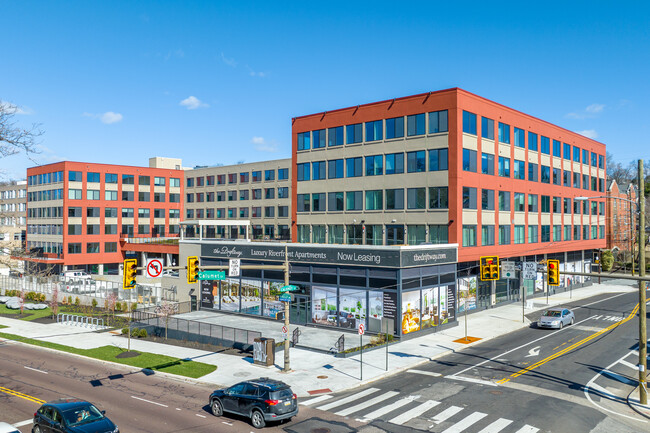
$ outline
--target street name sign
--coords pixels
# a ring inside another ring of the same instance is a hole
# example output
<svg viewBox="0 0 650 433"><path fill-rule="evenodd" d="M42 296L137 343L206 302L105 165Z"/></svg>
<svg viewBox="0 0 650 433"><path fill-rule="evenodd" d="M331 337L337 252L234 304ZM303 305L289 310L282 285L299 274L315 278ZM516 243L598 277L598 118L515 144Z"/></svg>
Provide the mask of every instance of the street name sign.
<svg viewBox="0 0 650 433"><path fill-rule="evenodd" d="M294 285L287 285L279 288L278 291L282 293L284 292L288 292L298 290L298 287Z"/></svg>
<svg viewBox="0 0 650 433"><path fill-rule="evenodd" d="M283 293L279 296L279 300L283 302L289 302L291 301L291 297L290 293Z"/></svg>
<svg viewBox="0 0 650 433"><path fill-rule="evenodd" d="M202 271L198 272L198 280L224 280L225 278L225 271Z"/></svg>

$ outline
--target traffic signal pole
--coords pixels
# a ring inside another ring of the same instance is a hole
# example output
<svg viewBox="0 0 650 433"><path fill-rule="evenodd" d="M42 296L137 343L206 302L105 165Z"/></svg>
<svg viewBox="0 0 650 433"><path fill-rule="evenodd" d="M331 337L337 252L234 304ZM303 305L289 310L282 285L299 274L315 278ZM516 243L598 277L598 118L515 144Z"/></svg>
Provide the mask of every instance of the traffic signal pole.
<svg viewBox="0 0 650 433"><path fill-rule="evenodd" d="M284 324L287 330L287 336L284 342L284 365L283 372L290 372L290 341L288 336L290 323L289 322L289 317L290 311L289 306L289 302L284 302ZM284 273L284 282L285 286L289 286L289 271L288 252L288 248L285 243L285 250Z"/></svg>
<svg viewBox="0 0 650 433"><path fill-rule="evenodd" d="M639 371L639 400L640 404L647 405L647 389L646 385L647 365L647 331L646 326L647 322L646 313L646 284L644 280L639 280L639 309L638 313L639 321L639 363L638 367ZM639 277L645 277L645 269L646 265L645 260L645 196L644 173L643 160L638 159L638 193L639 201L638 205L639 209Z"/></svg>

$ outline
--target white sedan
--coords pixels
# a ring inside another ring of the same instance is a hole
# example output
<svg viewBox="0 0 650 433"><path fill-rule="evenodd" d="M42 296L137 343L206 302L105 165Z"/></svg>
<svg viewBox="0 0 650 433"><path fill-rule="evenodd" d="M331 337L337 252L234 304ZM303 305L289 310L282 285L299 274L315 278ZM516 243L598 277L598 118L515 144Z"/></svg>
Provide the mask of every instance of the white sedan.
<svg viewBox="0 0 650 433"><path fill-rule="evenodd" d="M566 308L551 308L544 311L537 323L537 326L541 328L553 328L562 329L566 325L570 325L574 324L575 320L574 313L570 310Z"/></svg>

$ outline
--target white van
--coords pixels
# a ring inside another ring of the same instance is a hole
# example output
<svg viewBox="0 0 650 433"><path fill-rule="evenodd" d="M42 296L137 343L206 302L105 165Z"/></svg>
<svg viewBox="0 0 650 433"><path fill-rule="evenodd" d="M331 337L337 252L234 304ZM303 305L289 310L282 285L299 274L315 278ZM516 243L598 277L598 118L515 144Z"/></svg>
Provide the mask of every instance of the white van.
<svg viewBox="0 0 650 433"><path fill-rule="evenodd" d="M67 270L69 271L64 271L61 275L62 280L65 281L77 280L82 279L91 279L90 275L84 271L76 270Z"/></svg>

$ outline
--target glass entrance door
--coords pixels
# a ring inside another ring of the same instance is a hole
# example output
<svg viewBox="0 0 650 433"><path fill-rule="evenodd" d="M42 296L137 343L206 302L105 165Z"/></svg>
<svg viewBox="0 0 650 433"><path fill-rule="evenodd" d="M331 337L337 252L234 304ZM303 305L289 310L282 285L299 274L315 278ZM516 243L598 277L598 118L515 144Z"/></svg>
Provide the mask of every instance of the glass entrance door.
<svg viewBox="0 0 650 433"><path fill-rule="evenodd" d="M294 300L290 304L290 323L298 325L304 325L311 322L310 319L310 297L303 295L293 295Z"/></svg>

